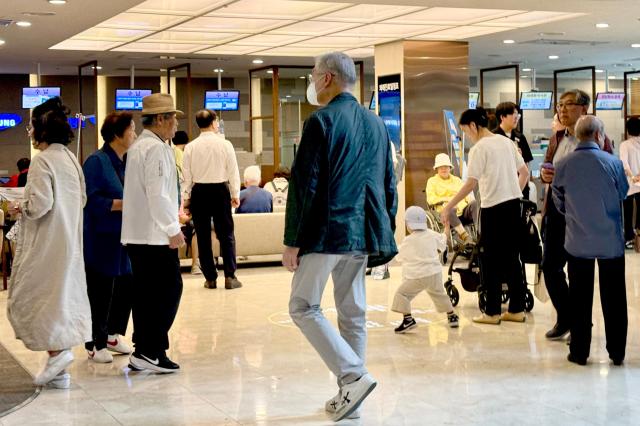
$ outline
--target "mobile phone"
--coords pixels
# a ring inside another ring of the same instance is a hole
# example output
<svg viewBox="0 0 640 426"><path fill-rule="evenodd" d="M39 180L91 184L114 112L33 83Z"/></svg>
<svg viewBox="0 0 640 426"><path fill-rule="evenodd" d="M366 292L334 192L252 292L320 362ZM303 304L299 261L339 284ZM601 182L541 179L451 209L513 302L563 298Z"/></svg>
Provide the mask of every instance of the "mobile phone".
<svg viewBox="0 0 640 426"><path fill-rule="evenodd" d="M556 169L555 168L553 164L554 163L548 162L544 162L541 167L545 169L552 170Z"/></svg>

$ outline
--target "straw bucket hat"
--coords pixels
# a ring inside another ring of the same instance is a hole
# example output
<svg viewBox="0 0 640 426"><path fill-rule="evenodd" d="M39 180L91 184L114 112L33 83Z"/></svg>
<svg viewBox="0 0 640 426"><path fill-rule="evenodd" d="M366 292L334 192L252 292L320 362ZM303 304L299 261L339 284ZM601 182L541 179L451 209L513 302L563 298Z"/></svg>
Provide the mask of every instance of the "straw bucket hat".
<svg viewBox="0 0 640 426"><path fill-rule="evenodd" d="M143 98L143 108L141 114L144 115L154 115L175 112L178 117L182 117L185 113L175 108L172 96L168 94L158 93L154 93Z"/></svg>

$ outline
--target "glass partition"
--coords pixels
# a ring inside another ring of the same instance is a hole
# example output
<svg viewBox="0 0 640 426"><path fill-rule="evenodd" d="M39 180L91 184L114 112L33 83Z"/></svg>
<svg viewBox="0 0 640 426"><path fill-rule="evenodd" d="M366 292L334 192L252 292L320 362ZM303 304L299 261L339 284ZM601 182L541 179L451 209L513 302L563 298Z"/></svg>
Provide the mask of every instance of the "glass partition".
<svg viewBox="0 0 640 426"><path fill-rule="evenodd" d="M519 65L510 65L508 66L488 68L480 70L480 100L479 105L487 109L495 109L498 104L502 102L513 102L518 104L519 98Z"/></svg>
<svg viewBox="0 0 640 426"><path fill-rule="evenodd" d="M560 95L567 90L578 89L585 91L591 97L591 101L588 112L590 114L596 114L595 104L596 92L596 81L595 66L586 67L558 70L554 71L554 105L558 103Z"/></svg>

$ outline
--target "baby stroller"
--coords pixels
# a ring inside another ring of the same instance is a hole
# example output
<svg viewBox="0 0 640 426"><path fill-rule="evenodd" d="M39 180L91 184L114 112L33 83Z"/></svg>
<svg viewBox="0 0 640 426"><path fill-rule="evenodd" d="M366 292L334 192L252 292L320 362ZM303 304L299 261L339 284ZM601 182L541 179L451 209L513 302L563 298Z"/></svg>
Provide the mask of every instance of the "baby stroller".
<svg viewBox="0 0 640 426"><path fill-rule="evenodd" d="M478 293L478 301L480 312L485 312L487 301L486 292L483 288L480 270L479 253L478 248L474 247L468 260L463 264L456 265L456 260L461 253L455 252L449 265L447 279L444 284L445 289L454 307L459 303L459 291L453 283L453 272L459 274L462 286L465 291ZM537 205L533 202L522 199L521 204L521 219L523 227L520 248L523 278L523 285L527 286L525 271L525 263L540 263L542 255L542 250L538 230L533 218L537 210ZM530 312L534 306L534 297L528 286L525 292L525 311ZM508 287L503 284L501 303L507 303L510 297Z"/></svg>

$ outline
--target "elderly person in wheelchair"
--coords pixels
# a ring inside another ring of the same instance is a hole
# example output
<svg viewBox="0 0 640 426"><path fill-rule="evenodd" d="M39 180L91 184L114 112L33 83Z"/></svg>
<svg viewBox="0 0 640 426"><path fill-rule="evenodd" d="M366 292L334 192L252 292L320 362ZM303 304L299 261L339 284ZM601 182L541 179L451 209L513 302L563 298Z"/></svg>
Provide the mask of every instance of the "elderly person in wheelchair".
<svg viewBox="0 0 640 426"><path fill-rule="evenodd" d="M426 197L428 206L439 214L443 208L458 192L463 185L462 179L450 173L453 167L449 156L445 153L439 153L435 159L434 170L436 170L436 174L428 179L426 187ZM465 228L464 225L473 224L477 218L478 208L475 200L471 200L467 197L456 206L456 209L452 209L449 214L449 222L445 227L444 231L448 235L451 227L455 230L461 243L466 246L474 244L474 239Z"/></svg>

